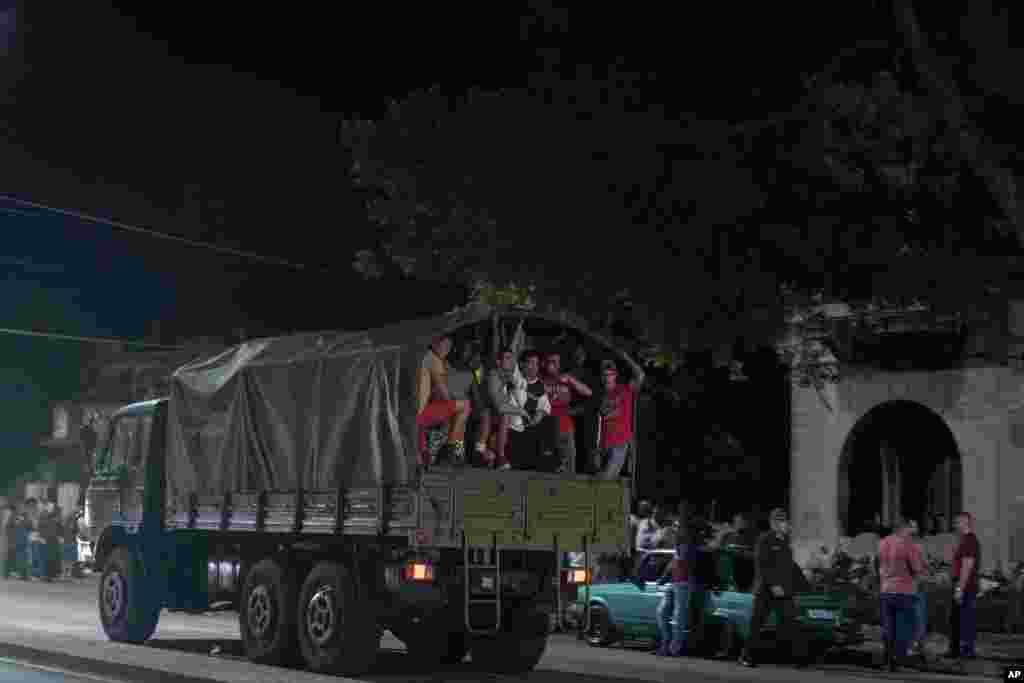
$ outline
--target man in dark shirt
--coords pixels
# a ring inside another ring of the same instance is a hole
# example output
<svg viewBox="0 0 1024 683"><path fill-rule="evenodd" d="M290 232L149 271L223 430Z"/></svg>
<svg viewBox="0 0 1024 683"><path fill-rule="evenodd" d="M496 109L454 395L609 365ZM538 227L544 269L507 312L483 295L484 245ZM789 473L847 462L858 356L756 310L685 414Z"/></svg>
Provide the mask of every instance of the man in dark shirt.
<svg viewBox="0 0 1024 683"><path fill-rule="evenodd" d="M744 513L737 513L733 518L732 530L723 538L722 545L727 546L733 545L754 548L758 539L757 530L749 524L749 521Z"/></svg>
<svg viewBox="0 0 1024 683"><path fill-rule="evenodd" d="M772 609L778 609L780 613L777 637L779 643L790 641L791 652L798 666L802 668L807 665L806 648L797 620L797 609L794 598L794 561L790 543L790 526L786 512L780 508L775 508L770 515L771 530L760 536L755 551L756 578L754 588L754 603L750 626L752 635L739 661L743 666L756 667L755 653L762 649L762 627L767 616Z"/></svg>
<svg viewBox="0 0 1024 683"><path fill-rule="evenodd" d="M967 512L961 512L956 519L959 541L954 551L951 575L952 576L954 605L951 614L951 632L947 657L956 659L961 657L968 658L975 658L976 626L976 603L978 588L978 572L980 568L981 556L980 544L975 533L974 516Z"/></svg>

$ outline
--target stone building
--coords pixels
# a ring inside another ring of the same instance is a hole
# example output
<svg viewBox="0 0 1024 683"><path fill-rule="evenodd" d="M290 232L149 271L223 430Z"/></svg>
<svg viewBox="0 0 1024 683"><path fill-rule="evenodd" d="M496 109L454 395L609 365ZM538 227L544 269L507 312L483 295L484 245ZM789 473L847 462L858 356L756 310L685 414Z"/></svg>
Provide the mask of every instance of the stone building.
<svg viewBox="0 0 1024 683"><path fill-rule="evenodd" d="M854 535L878 523L888 525L900 514L919 519L930 533L946 532L961 509L975 514L985 568L1007 568L1024 559L1024 372L1016 358L1017 339L1024 339L1024 318L1012 302L1007 315L990 317L985 324L962 321L958 329L937 330L933 325L915 327L902 316L902 329L890 333L889 339L903 340L905 362L885 367L861 359L842 342L841 315L824 325L832 347L842 351L827 360L840 365L834 381L794 383L792 388L791 509L796 547L803 557L822 545L834 549L840 537ZM939 347L946 356L929 365L925 358Z"/></svg>

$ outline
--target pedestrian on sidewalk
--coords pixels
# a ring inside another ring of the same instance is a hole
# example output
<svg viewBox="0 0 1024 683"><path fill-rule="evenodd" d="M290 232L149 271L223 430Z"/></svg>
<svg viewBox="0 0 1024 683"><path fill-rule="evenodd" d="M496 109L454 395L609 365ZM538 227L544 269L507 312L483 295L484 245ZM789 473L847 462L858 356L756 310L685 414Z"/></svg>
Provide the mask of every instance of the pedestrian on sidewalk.
<svg viewBox="0 0 1024 683"><path fill-rule="evenodd" d="M738 663L747 667L757 667L756 653L763 649L762 628L768 614L774 609L779 610L780 618L777 631L779 644L789 641L792 656L799 669L808 666L807 644L797 622L797 609L794 597L794 579L796 568L790 543L790 526L787 514L782 508L775 508L769 515L771 530L761 535L755 549L755 572L754 603L750 626L750 638Z"/></svg>
<svg viewBox="0 0 1024 683"><path fill-rule="evenodd" d="M948 658L957 659L961 657L972 659L976 657L976 602L979 582L978 576L981 560L981 547L975 532L975 520L970 512L962 512L955 518L959 537L953 553L952 572L953 600Z"/></svg>
<svg viewBox="0 0 1024 683"><path fill-rule="evenodd" d="M31 577L37 578L43 576L45 553L45 545L39 532L38 528L40 516L39 500L33 497L26 500L25 507L24 528L27 533L27 554L23 578L27 580Z"/></svg>
<svg viewBox="0 0 1024 683"><path fill-rule="evenodd" d="M17 511L13 504L6 501L0 510L0 577L6 580L15 567L17 559Z"/></svg>
<svg viewBox="0 0 1024 683"><path fill-rule="evenodd" d="M921 555L925 568L925 574L915 578L915 597L917 609L916 620L916 628L911 650L908 655L912 657L918 655L924 662L926 654L925 644L928 632L928 622L927 599L923 578L928 574L928 567L923 544L922 529L916 520L909 520L912 535L911 539Z"/></svg>
<svg viewBox="0 0 1024 683"><path fill-rule="evenodd" d="M697 550L689 504L685 500L679 503L680 526L677 534L675 552L671 565L671 585L664 595L658 609L658 621L660 640L658 652L659 656L681 656L686 653L691 583L691 571L695 568ZM669 578L665 576L659 583L668 583Z"/></svg>
<svg viewBox="0 0 1024 683"><path fill-rule="evenodd" d="M885 661L890 671L895 671L900 663L906 660L912 641L917 630L918 605L915 590L915 580L926 572L919 549L912 541L913 527L905 518L897 520L895 531L880 541L878 554L883 635L885 639Z"/></svg>

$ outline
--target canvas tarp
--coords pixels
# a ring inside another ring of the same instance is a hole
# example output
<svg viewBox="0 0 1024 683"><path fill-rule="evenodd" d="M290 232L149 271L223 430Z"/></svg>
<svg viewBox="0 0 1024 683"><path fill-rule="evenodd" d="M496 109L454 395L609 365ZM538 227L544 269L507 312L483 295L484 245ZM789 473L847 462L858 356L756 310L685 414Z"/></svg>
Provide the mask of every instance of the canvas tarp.
<svg viewBox="0 0 1024 683"><path fill-rule="evenodd" d="M259 491L322 490L410 482L415 475L417 436L415 422L416 372L432 338L468 325L489 321L503 310L486 306L473 306L442 316L417 320L371 331L311 333L247 342L177 370L172 378L169 424L168 481L172 497L184 494L218 495L227 491Z"/></svg>

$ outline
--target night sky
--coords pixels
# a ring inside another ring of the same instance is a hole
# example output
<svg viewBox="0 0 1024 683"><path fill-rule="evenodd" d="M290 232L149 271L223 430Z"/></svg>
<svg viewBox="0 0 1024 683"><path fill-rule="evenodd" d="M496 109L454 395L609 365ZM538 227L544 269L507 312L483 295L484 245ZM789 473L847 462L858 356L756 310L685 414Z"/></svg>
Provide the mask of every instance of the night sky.
<svg viewBox="0 0 1024 683"><path fill-rule="evenodd" d="M419 4L343 3L340 11L287 5L265 6L207 3L69 2L0 0L0 193L306 264L307 270L265 265L87 223L0 206L0 228L4 237L1 327L25 325L63 332L137 338L158 318L172 336L195 336L243 327L254 332L382 324L386 318L449 309L461 294L447 289L424 301L421 286L365 285L351 270L352 256L372 235L361 199L349 188L347 156L337 143L337 122L343 117L379 117L390 100L436 84L454 95L471 88L544 88L560 79L601 78L610 63L643 77L634 107L662 104L670 116L689 114L708 119L767 118L787 110L802 91L802 77L825 65L838 47L859 39L894 37L886 1L830 3L812 11L810 3L702 3L678 7L578 4L567 9L547 2ZM46 342L9 342L7 371L21 378L0 379L10 404L32 381L38 363L56 366ZM923 11L925 27L955 29L966 0ZM40 405L68 390L51 382L39 390Z"/></svg>

